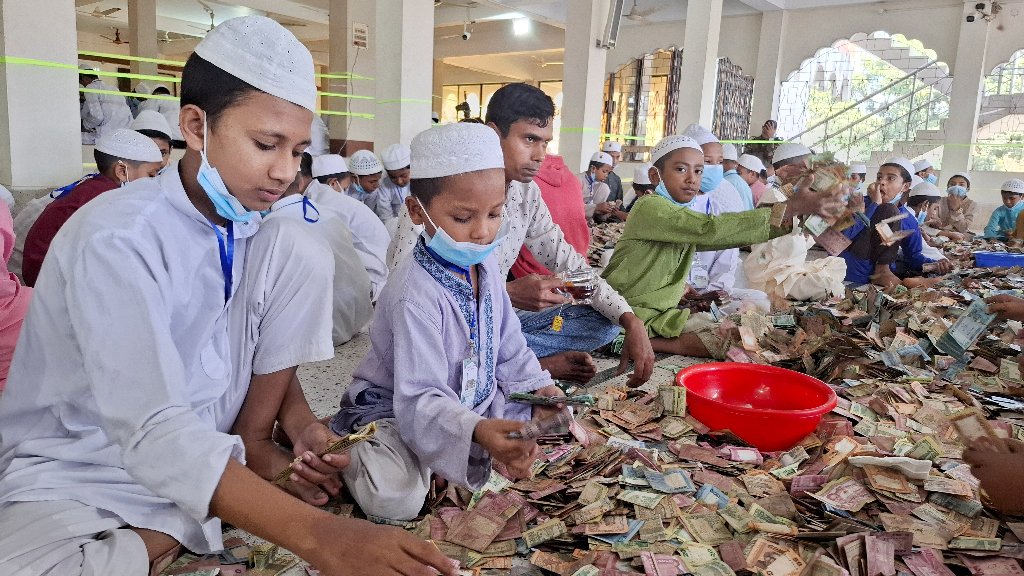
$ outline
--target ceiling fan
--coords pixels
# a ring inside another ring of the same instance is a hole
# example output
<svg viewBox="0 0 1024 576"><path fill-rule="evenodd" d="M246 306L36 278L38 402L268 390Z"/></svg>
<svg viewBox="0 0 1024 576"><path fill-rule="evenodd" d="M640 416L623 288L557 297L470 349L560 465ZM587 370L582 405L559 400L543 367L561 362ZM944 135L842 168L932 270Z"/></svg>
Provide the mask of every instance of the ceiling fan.
<svg viewBox="0 0 1024 576"><path fill-rule="evenodd" d="M117 7L101 10L97 5L92 12L79 12L79 14L87 15L96 18L104 19L105 18L109 18L113 19L113 14L114 14L122 9Z"/></svg>
<svg viewBox="0 0 1024 576"><path fill-rule="evenodd" d="M103 38L111 41L114 45L128 44L129 42L121 39L118 28L114 28L115 34L113 38L106 36L100 36Z"/></svg>
<svg viewBox="0 0 1024 576"><path fill-rule="evenodd" d="M642 22L651 14L658 10L655 8L644 10L637 10L637 0L633 0L633 5L629 12L624 17L635 22Z"/></svg>
<svg viewBox="0 0 1024 576"><path fill-rule="evenodd" d="M187 24L191 27L206 32L212 31L215 26L215 13L212 7L208 4L202 0L196 0L203 8L210 17L210 22L209 27L205 27L197 26L193 24Z"/></svg>

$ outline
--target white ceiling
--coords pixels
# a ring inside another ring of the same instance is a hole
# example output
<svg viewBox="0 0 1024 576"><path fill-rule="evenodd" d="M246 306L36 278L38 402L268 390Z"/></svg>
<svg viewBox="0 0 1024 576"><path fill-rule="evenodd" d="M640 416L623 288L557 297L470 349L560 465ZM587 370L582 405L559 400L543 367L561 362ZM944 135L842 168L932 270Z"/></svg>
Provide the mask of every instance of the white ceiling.
<svg viewBox="0 0 1024 576"><path fill-rule="evenodd" d="M530 67L561 60L561 41L561 29L565 28L567 0L443 0L435 8L435 55L446 63L470 69L515 77L526 74ZM192 50L196 40L211 26L207 8L213 11L213 24L241 15L264 14L279 20L312 50L317 62L326 62L329 31L329 0L156 0L158 37L174 40L161 44L161 53L183 56ZM444 38L460 34L463 23L469 20L477 22L473 31L484 33L480 37L489 36L488 27L510 25L499 21L525 17L535 20L535 42L523 41L521 47L506 46L484 55L467 43ZM122 40L129 40L127 0L76 0L79 30L112 38L115 27L119 29ZM779 10L871 3L879 0L724 0L723 14L729 16ZM644 14L644 20L622 19L624 27L638 26L648 22L682 22L685 18L688 0L624 0L624 13L630 13L635 2L637 12ZM108 17L96 17L93 13L117 8Z"/></svg>

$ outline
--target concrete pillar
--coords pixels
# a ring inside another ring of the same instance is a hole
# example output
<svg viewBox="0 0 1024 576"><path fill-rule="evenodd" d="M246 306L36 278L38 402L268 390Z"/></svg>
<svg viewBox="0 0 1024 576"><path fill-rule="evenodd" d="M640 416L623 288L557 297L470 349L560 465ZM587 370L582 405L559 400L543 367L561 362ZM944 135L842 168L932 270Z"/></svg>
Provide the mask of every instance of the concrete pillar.
<svg viewBox="0 0 1024 576"><path fill-rule="evenodd" d="M128 0L128 9L129 31L128 35L130 55L148 58L159 58L159 43L157 34L156 13L156 0ZM151 75L157 75L157 63L131 61L131 73ZM139 81L132 81L133 87Z"/></svg>
<svg viewBox="0 0 1024 576"><path fill-rule="evenodd" d="M717 74L717 68L723 0L705 0L698 2L694 1L688 2L683 43L683 58L681 66L677 126L681 129L695 121L710 129L713 120Z"/></svg>
<svg viewBox="0 0 1024 576"><path fill-rule="evenodd" d="M602 130L603 88L607 51L596 47L596 43L603 35L607 18L609 4L608 0L568 0L565 36L563 102L573 103L561 110L561 133L559 139L559 152L570 169L576 172L583 170L593 152L597 150Z"/></svg>
<svg viewBox="0 0 1024 576"><path fill-rule="evenodd" d="M440 115L442 111L443 103L443 87L444 83L443 72L444 66L443 59L435 58L433 64L432 87L432 112L436 113Z"/></svg>
<svg viewBox="0 0 1024 576"><path fill-rule="evenodd" d="M376 25L376 14L374 3L356 0L330 0L329 11L329 73L339 74L348 72L371 78L376 75L376 63L375 44L383 32ZM342 153L347 156L359 148L373 148L375 120L356 116L327 115L323 116L329 127L331 139L331 151L336 152L342 147ZM372 99L354 99L334 97L325 98L327 110L376 115L376 109L374 80L328 78L324 84L327 92L354 94ZM369 26L368 44L365 49L353 45L352 27L355 22Z"/></svg>
<svg viewBox="0 0 1024 576"><path fill-rule="evenodd" d="M974 11L974 0L964 3L964 16L960 20L960 29L955 64L951 71L953 76L949 108L952 112L944 123L944 141L957 145L944 146L941 169L944 174L948 174L969 169L972 148L962 144L973 143L976 133L980 107L983 95L983 84L985 73L984 62L989 40L990 24L982 18L970 23L966 22L966 16Z"/></svg>
<svg viewBox="0 0 1024 576"><path fill-rule="evenodd" d="M433 103L432 94L432 74L426 74L434 68L433 50L434 8L432 3L421 0L376 0L376 27L387 34L376 43L377 65L376 81L377 113L375 124L375 141L381 149L393 143L409 143L416 134L430 127Z"/></svg>
<svg viewBox="0 0 1024 576"><path fill-rule="evenodd" d="M5 62L0 65L0 183L15 189L32 189L51 188L67 183L82 175L77 71L70 69ZM75 4L73 0L39 0L32 2L21 0L0 0L0 56L29 58L77 67L77 36ZM41 24L40 15L45 15L45 25Z"/></svg>
<svg viewBox="0 0 1024 576"><path fill-rule="evenodd" d="M782 76L788 72L781 69L782 57L782 39L787 36L788 12L781 10L762 13L762 18L754 85L752 107L751 124L746 134L757 134L765 121L769 119L777 119L781 88L781 83L786 79Z"/></svg>

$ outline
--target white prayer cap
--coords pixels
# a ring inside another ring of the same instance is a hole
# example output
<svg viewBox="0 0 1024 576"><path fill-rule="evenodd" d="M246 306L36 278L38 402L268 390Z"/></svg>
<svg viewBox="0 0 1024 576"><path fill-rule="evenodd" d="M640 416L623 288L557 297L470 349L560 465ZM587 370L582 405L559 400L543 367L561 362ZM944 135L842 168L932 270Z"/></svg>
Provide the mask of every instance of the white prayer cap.
<svg viewBox="0 0 1024 576"><path fill-rule="evenodd" d="M440 117L438 113L436 112L432 112L431 117L432 121L437 122L440 120Z"/></svg>
<svg viewBox="0 0 1024 576"><path fill-rule="evenodd" d="M894 164L899 166L906 170L912 177L915 173L914 166L910 161L910 160L904 157L893 157L886 160L883 164Z"/></svg>
<svg viewBox="0 0 1024 576"><path fill-rule="evenodd" d="M934 185L927 181L923 181L912 188L909 195L911 198L920 196L935 197L937 200L943 193Z"/></svg>
<svg viewBox="0 0 1024 576"><path fill-rule="evenodd" d="M131 130L151 130L159 132L171 140L171 129L170 125L164 116L155 110L144 110L139 113L130 126Z"/></svg>
<svg viewBox="0 0 1024 576"><path fill-rule="evenodd" d="M138 94L152 94L154 87L145 81L140 81L134 89L134 92Z"/></svg>
<svg viewBox="0 0 1024 576"><path fill-rule="evenodd" d="M411 145L412 163L411 179L437 178L490 169L505 169L504 157L496 131L484 124L468 123L454 123L438 126L422 132L413 138Z"/></svg>
<svg viewBox="0 0 1024 576"><path fill-rule="evenodd" d="M259 90L315 112L317 98L312 57L308 49L289 31L272 19L261 16L243 16L227 20L211 30L195 48L195 53L208 62Z"/></svg>
<svg viewBox="0 0 1024 576"><path fill-rule="evenodd" d="M694 150L703 154L703 151L697 141L690 137L681 135L673 135L664 138L655 145L651 151L651 165L655 164L664 156L676 150L684 148L689 148Z"/></svg>
<svg viewBox="0 0 1024 576"><path fill-rule="evenodd" d="M1002 192L1010 192L1016 194L1024 194L1024 180L1014 178L1006 181L1002 184L1001 189Z"/></svg>
<svg viewBox="0 0 1024 576"><path fill-rule="evenodd" d="M739 165L749 170L759 173L765 170L765 167L761 159L755 156L748 154L744 154L739 157L738 161Z"/></svg>
<svg viewBox="0 0 1024 576"><path fill-rule="evenodd" d="M772 162L776 163L798 157L812 154L811 150L802 144L794 142L786 142L779 145L772 158Z"/></svg>
<svg viewBox="0 0 1024 576"><path fill-rule="evenodd" d="M652 166L652 164L647 163L637 166L634 170L633 184L642 185L650 185L651 183L649 176L649 170Z"/></svg>
<svg viewBox="0 0 1024 576"><path fill-rule="evenodd" d="M867 169L866 164L862 163L854 163L849 166L849 172L852 174L867 174Z"/></svg>
<svg viewBox="0 0 1024 576"><path fill-rule="evenodd" d="M383 171L383 166L377 157L373 152L364 149L356 151L347 161L352 173L358 176L366 176L379 173Z"/></svg>
<svg viewBox="0 0 1024 576"><path fill-rule="evenodd" d="M969 186L971 182L971 178L969 172L957 172L953 174L952 174L950 178L951 179L958 176L963 178L968 181Z"/></svg>
<svg viewBox="0 0 1024 576"><path fill-rule="evenodd" d="M92 65L84 64L79 64L78 69L79 67L80 73L87 74L91 72L95 73L96 72L100 72L98 68Z"/></svg>
<svg viewBox="0 0 1024 576"><path fill-rule="evenodd" d="M925 182L926 181L915 174L914 173L911 177L911 183L910 181L911 188L912 188L923 182Z"/></svg>
<svg viewBox="0 0 1024 576"><path fill-rule="evenodd" d="M918 172L934 167L927 159L922 159L917 161L913 164L914 172Z"/></svg>
<svg viewBox="0 0 1024 576"><path fill-rule="evenodd" d="M325 155L316 156L312 158L311 174L313 178L344 173L349 171L347 164L344 158L338 154L323 154Z"/></svg>
<svg viewBox="0 0 1024 576"><path fill-rule="evenodd" d="M610 152L621 153L622 149L621 143L614 141L609 140L604 142L602 146L602 151L606 152Z"/></svg>
<svg viewBox="0 0 1024 576"><path fill-rule="evenodd" d="M723 160L738 161L738 152L736 146L730 143L724 143L723 146Z"/></svg>
<svg viewBox="0 0 1024 576"><path fill-rule="evenodd" d="M120 159L141 162L148 162L163 163L162 154L158 147L150 138L130 129L118 129L107 133L96 142L95 149L101 152Z"/></svg>
<svg viewBox="0 0 1024 576"><path fill-rule="evenodd" d="M399 170L410 166L411 162L411 151L409 146L398 143L390 146L382 152L381 157L383 165L386 170Z"/></svg>
<svg viewBox="0 0 1024 576"><path fill-rule="evenodd" d="M608 153L599 151L594 153L591 157L590 162L597 162L602 164L613 165L614 161Z"/></svg>
<svg viewBox="0 0 1024 576"><path fill-rule="evenodd" d="M690 124L682 133L683 136L687 136L693 139L701 146L713 142L719 142L719 139L707 128L698 124Z"/></svg>

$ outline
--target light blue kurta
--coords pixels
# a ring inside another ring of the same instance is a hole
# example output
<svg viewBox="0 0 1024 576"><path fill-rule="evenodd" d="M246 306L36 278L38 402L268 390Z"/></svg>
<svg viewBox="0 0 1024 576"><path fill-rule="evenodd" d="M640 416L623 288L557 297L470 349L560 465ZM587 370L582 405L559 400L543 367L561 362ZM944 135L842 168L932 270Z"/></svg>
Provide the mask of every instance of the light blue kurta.
<svg viewBox="0 0 1024 576"><path fill-rule="evenodd" d="M395 269L381 294L370 331L371 350L355 372L353 382L341 400L341 409L331 423L338 434L383 418L396 418L402 440L426 467L450 481L475 488L486 482L490 472L490 455L472 441L475 425L484 418L530 419L531 409L528 405L506 404L507 393L533 391L551 384L550 374L544 371L523 337L519 320L505 290L505 280L493 255L479 265L479 296L475 303L470 285L447 270L428 253L420 239L411 256ZM469 354L470 326L474 314L479 320L477 390L472 409L460 402L463 362Z"/></svg>

